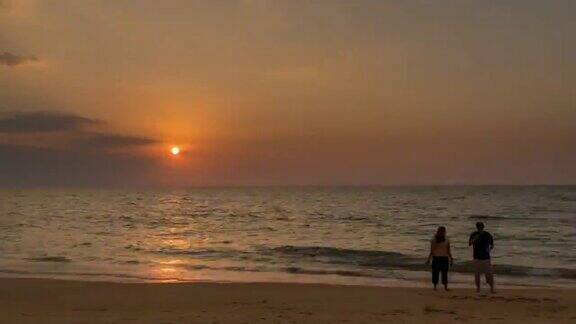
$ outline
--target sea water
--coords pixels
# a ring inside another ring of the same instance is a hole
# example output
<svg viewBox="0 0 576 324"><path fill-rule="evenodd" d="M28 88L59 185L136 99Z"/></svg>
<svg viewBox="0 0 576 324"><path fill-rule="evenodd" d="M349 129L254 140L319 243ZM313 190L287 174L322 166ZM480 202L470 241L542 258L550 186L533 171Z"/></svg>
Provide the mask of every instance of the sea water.
<svg viewBox="0 0 576 324"><path fill-rule="evenodd" d="M531 186L527 187L321 187L205 188L149 190L91 189L36 189L0 190L0 275L118 281L273 281L379 285L428 285L429 269L425 264L431 239L440 224L447 227L455 262L450 279L460 285L471 284L471 254L468 239L476 221L483 221L494 237L493 263L498 283L513 286L576 286L576 187Z"/></svg>

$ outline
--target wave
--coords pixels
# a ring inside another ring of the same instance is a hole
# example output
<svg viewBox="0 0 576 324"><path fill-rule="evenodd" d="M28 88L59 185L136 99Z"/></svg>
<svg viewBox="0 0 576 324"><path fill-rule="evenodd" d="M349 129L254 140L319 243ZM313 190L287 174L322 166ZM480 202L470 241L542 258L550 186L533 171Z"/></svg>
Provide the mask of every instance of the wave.
<svg viewBox="0 0 576 324"><path fill-rule="evenodd" d="M186 256L197 257L203 259L230 259L241 258L246 255L250 255L252 253L245 251L230 249L216 249L194 250L187 250L177 249L165 248L151 252L158 253L166 255L181 255Z"/></svg>
<svg viewBox="0 0 576 324"><path fill-rule="evenodd" d="M388 278L390 277L384 274L380 275L373 273L366 273L365 271L343 270L329 270L309 269L297 267L288 267L283 269L285 272L295 274L318 275L335 275L349 277L358 277L381 278Z"/></svg>
<svg viewBox="0 0 576 324"><path fill-rule="evenodd" d="M466 196L455 196L451 197L442 197L439 199L445 201L454 200L463 200L467 198Z"/></svg>
<svg viewBox="0 0 576 324"><path fill-rule="evenodd" d="M369 250L342 249L333 247L313 246L280 246L282 247L273 248L272 251L290 259L294 262L305 261L309 261L322 264L328 264L353 267L362 270L375 270L400 269L415 271L426 271L428 268L423 262L422 258L411 256L396 252ZM332 274L359 276L355 268L352 272L346 271L338 273L330 272ZM363 271L361 276L367 276ZM303 270L299 270L301 274Z"/></svg>
<svg viewBox="0 0 576 324"><path fill-rule="evenodd" d="M477 214L479 215L473 214L471 215L467 215L468 219L475 220L508 220L512 221L523 220L547 220L548 218L543 217L525 216L521 215L503 216L485 215Z"/></svg>
<svg viewBox="0 0 576 324"><path fill-rule="evenodd" d="M381 257L405 257L403 253L385 251L369 250L341 249L343 248L316 246L295 246L288 245L277 247L270 249L273 251L288 254L293 254L309 256L343 256L347 257L356 256L368 256L372 257L376 256Z"/></svg>
<svg viewBox="0 0 576 324"><path fill-rule="evenodd" d="M210 270L240 272L281 272L293 274L312 275L333 275L347 277L360 277L380 279L385 278L390 278L390 270L427 272L431 268L424 264L424 258L406 255L401 253L385 251L342 249L333 247L311 246L282 246L274 248L269 248L253 253L238 250L236 254L245 257L247 262L235 265L213 265L192 263L175 264L171 266L189 271ZM576 269L560 268L543 268L496 263L493 266L494 274L513 277L532 277L576 280ZM51 272L19 271L0 269L3 273L73 275L80 276L106 276L130 279L150 280L167 279L144 276L125 273L103 273L81 272ZM462 261L455 264L451 271L462 274L470 274L474 272L472 261ZM26 260L40 262L72 262L64 257L48 257L32 258ZM132 260L121 263L127 266L140 264L141 262ZM268 259L262 259L263 253L268 257L275 256L274 260ZM168 278L175 280L183 280L176 278ZM250 261L265 261L254 263Z"/></svg>
<svg viewBox="0 0 576 324"><path fill-rule="evenodd" d="M568 279L572 280L576 279L576 270L568 269L550 269L523 267L507 265L496 265L492 268L495 274L500 275L519 277L542 277ZM348 270L327 270L309 269L297 267L289 267L284 269L284 271L290 273L314 275L333 275L353 277L386 278L390 278L389 274L372 271L373 272ZM473 273L473 268L467 265L465 270L460 264L451 270L460 273ZM404 268L398 267L397 270L407 270Z"/></svg>
<svg viewBox="0 0 576 324"><path fill-rule="evenodd" d="M120 279L135 280L149 281L166 280L173 280L177 281L179 278L168 278L164 277L160 278L151 276L146 276L129 274L117 273L95 272L76 272L54 271L30 271L26 270L4 269L0 269L0 273L7 274L17 275L32 276L32 277L40 275L41 276L47 276L45 275L54 276L52 275L68 277L70 276L89 277L104 277Z"/></svg>
<svg viewBox="0 0 576 324"><path fill-rule="evenodd" d="M576 202L576 192L566 192L568 193L558 194L553 194L548 196L548 198L550 198L565 202Z"/></svg>
<svg viewBox="0 0 576 324"><path fill-rule="evenodd" d="M30 261L39 262L71 262L71 259L68 258L63 256L47 256L45 257L27 258L26 260Z"/></svg>
<svg viewBox="0 0 576 324"><path fill-rule="evenodd" d="M332 247L312 246L305 246L301 247L293 246L282 246L271 249L275 252L300 260L306 259L320 263L340 265L351 265L359 267L362 269L379 270L397 270L420 271L429 271L429 266L424 264L424 258L406 255L401 253L385 251L342 249ZM576 279L576 269L558 268L542 268L503 264L494 264L493 269L495 274L511 276L520 276L551 277L569 279ZM322 274L327 273L348 276L360 276L381 277L376 273L372 273L368 274L364 271L342 271L306 270L299 267L288 267L284 271L295 273ZM473 273L474 269L471 261L463 261L455 264L452 270L459 273Z"/></svg>
<svg viewBox="0 0 576 324"><path fill-rule="evenodd" d="M576 279L576 269L558 268L542 268L504 264L497 264L493 264L493 272L496 274L512 276L523 276L546 277L553 277L567 279ZM456 264L454 271L465 273L473 273L474 271L472 261L466 261Z"/></svg>
<svg viewBox="0 0 576 324"><path fill-rule="evenodd" d="M499 216L485 215L477 214L479 215L474 214L472 215L468 215L469 220L470 219L477 220L475 219L482 220L501 220L510 219L509 217Z"/></svg>
<svg viewBox="0 0 576 324"><path fill-rule="evenodd" d="M244 266L214 268L206 265L194 265L192 269L187 264L177 265L189 270L222 270L245 272L279 271L290 273L318 275L334 275L360 277L384 278L388 275L382 271L393 270L418 271L429 271L430 267L424 264L425 257L409 255L397 252L372 250L351 249L323 246L298 246L287 245L276 247L264 247L251 251L246 251L229 249L215 250L172 250L166 249L154 252L172 255L186 255L205 260L227 260L243 262ZM493 268L496 275L545 277L571 279L576 279L576 269L558 268L543 268L504 264L495 264ZM473 273L473 267L471 261L462 261L455 264L452 271L460 273Z"/></svg>
<svg viewBox="0 0 576 324"><path fill-rule="evenodd" d="M284 256L299 258L313 258L324 263L347 264L352 264L362 266L394 264L410 264L415 263L419 259L396 252L369 250L364 250L344 249L332 247L314 246L282 246L270 249L272 252L280 254Z"/></svg>
<svg viewBox="0 0 576 324"><path fill-rule="evenodd" d="M570 213L568 214L576 213L576 209L567 209L553 208L547 207L535 206L530 208L531 213Z"/></svg>

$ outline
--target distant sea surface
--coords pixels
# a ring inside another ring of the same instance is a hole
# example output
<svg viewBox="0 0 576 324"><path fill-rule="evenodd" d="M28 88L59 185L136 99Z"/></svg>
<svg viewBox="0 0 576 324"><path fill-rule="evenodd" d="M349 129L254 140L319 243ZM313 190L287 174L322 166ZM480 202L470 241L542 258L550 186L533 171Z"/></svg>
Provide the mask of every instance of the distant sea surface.
<svg viewBox="0 0 576 324"><path fill-rule="evenodd" d="M211 188L180 190L134 190L44 189L0 190L0 275L11 277L41 277L83 280L132 281L273 281L376 285L428 286L428 268L425 264L431 238L440 224L447 227L456 263L450 277L456 285L471 285L471 252L467 241L476 221L483 221L496 240L493 259L498 284L513 286L576 286L576 187L535 186L531 187L445 187Z"/></svg>

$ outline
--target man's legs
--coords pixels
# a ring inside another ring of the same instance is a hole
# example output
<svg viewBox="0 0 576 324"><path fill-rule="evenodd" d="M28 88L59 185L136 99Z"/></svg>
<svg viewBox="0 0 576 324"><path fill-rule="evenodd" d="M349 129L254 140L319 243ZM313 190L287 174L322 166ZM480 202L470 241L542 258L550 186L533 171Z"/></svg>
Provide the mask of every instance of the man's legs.
<svg viewBox="0 0 576 324"><path fill-rule="evenodd" d="M495 292L494 287L494 277L493 275L491 262L488 258L488 260L474 260L475 279L476 287L477 292L480 292L481 278L481 274L485 274L486 280L490 287L491 292L493 293Z"/></svg>
<svg viewBox="0 0 576 324"><path fill-rule="evenodd" d="M475 279L476 291L479 292L480 292L481 286L481 277L482 269L481 260L478 260L474 259L473 262L474 269L475 275Z"/></svg>
<svg viewBox="0 0 576 324"><path fill-rule="evenodd" d="M475 272L475 279L476 291L479 292L480 292L481 286L481 277L479 272Z"/></svg>
<svg viewBox="0 0 576 324"><path fill-rule="evenodd" d="M486 280L490 287L491 293L493 293L495 292L494 276L492 270L491 263L489 263L488 268L485 274Z"/></svg>

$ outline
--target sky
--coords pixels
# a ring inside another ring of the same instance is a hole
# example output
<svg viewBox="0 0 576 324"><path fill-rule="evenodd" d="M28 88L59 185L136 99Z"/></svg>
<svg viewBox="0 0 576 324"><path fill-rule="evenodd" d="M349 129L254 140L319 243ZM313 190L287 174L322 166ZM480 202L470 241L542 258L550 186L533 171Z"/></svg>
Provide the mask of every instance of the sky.
<svg viewBox="0 0 576 324"><path fill-rule="evenodd" d="M274 185L391 185L576 184L576 1L570 0L357 0L274 1L270 0L159 1L153 0L0 0L0 187L31 186L151 186ZM182 148L179 156L169 154L172 145Z"/></svg>

